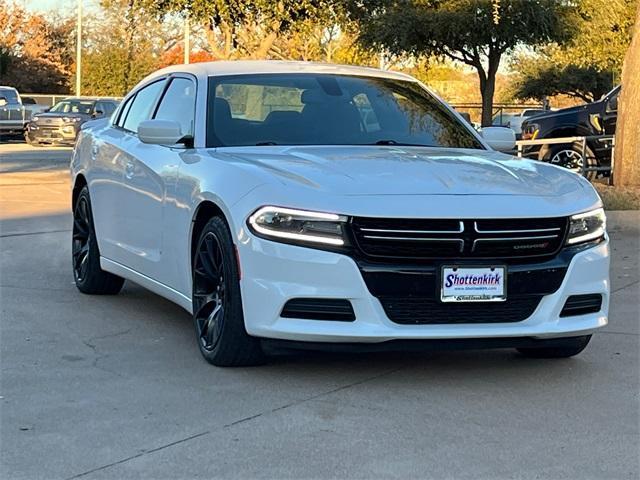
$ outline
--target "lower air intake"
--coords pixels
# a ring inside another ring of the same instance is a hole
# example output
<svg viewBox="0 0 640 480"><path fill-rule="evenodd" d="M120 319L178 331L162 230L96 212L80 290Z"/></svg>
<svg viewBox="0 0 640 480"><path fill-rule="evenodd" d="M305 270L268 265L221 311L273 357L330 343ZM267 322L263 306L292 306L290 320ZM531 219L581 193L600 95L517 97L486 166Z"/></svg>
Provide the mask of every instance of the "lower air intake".
<svg viewBox="0 0 640 480"><path fill-rule="evenodd" d="M573 295L568 298L560 314L560 317L564 317L580 315L599 312L601 310L602 302L602 294L585 294L583 295Z"/></svg>
<svg viewBox="0 0 640 480"><path fill-rule="evenodd" d="M542 299L542 295L525 295L517 297L512 296L503 302L455 303L444 303L432 298L384 296L378 297L389 319L395 323L402 324L424 325L431 324L471 324L494 323L510 323L522 321L532 315Z"/></svg>
<svg viewBox="0 0 640 480"><path fill-rule="evenodd" d="M314 320L351 322L356 320L354 311L350 301L342 299L297 298L287 301L281 313L281 317Z"/></svg>

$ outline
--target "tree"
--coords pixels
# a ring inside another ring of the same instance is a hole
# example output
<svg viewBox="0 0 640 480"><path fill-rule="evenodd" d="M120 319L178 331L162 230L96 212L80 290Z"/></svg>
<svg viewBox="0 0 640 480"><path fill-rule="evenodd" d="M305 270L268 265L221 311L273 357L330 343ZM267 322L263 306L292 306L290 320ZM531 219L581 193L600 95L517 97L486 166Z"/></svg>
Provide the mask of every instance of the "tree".
<svg viewBox="0 0 640 480"><path fill-rule="evenodd" d="M63 93L68 91L68 82L72 61L69 45L73 45L70 39L73 32L73 24L67 20L48 21L45 17L39 14L31 14L18 5L1 4L0 9L0 84L8 84L25 93L49 92L54 93Z"/></svg>
<svg viewBox="0 0 640 480"><path fill-rule="evenodd" d="M332 0L145 0L160 13L173 12L188 14L191 19L204 25L207 38L209 51L218 59L233 59L240 58L263 59L268 57L278 37L292 31L306 20L333 16Z"/></svg>
<svg viewBox="0 0 640 480"><path fill-rule="evenodd" d="M640 5L636 15L636 24L632 42L626 54L622 76L622 88L620 101L619 114L616 130L616 142L614 172L614 185L619 186L633 186L640 187Z"/></svg>
<svg viewBox="0 0 640 480"><path fill-rule="evenodd" d="M583 67L573 64L564 64L556 63L547 58L526 55L519 58L514 61L512 68L518 72L515 80L511 88L513 97L521 100L532 99L541 100L545 97L563 94L588 102L595 101L611 90L613 73L607 70L602 71L593 66Z"/></svg>
<svg viewBox="0 0 640 480"><path fill-rule="evenodd" d="M175 47L182 37L181 27L172 19L162 22L157 17L155 11L149 10L143 0L103 0L101 14L86 19L83 52L82 91L89 95L123 96L143 78L158 68L162 57L170 50Z"/></svg>
<svg viewBox="0 0 640 480"><path fill-rule="evenodd" d="M351 18L359 22L361 31L360 39L367 46L397 54L412 54L418 56L436 56L450 59L470 66L477 71L482 98L482 125L491 125L492 110L496 77L503 55L522 45L534 46L553 41L563 42L568 38L573 22L573 10L565 0L409 0L349 0L348 5Z"/></svg>
<svg viewBox="0 0 640 480"><path fill-rule="evenodd" d="M536 52L517 56L512 64L512 69L518 72L512 94L517 98L525 99L564 94L586 101L594 101L610 90L619 82L624 56L631 40L631 32L635 10L638 0L582 0L578 6L577 13L580 21L575 25L576 32L573 38L561 46L554 44L544 46Z"/></svg>

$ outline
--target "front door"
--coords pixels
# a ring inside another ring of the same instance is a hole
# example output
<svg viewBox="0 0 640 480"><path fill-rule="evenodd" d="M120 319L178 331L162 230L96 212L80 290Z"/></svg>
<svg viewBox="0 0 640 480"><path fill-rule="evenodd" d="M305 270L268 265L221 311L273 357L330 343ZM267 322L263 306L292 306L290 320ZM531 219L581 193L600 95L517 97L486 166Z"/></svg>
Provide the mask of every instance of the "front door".
<svg viewBox="0 0 640 480"><path fill-rule="evenodd" d="M140 141L137 135L132 134L120 145L124 158L124 173L123 190L125 209L125 228L121 235L123 243L126 247L126 265L140 273L168 286L174 286L175 275L172 270L172 260L166 244L167 236L171 234L171 225L167 225L167 209L172 208L172 200L175 196L175 188L180 155L185 149L184 145L164 145L146 144ZM191 79L180 77L171 77L157 106L151 109L148 115L140 116L139 122L146 119L154 118L180 122L183 135L192 135L195 104L195 87ZM135 100L129 116L137 106ZM129 128L137 128L137 124L131 124Z"/></svg>

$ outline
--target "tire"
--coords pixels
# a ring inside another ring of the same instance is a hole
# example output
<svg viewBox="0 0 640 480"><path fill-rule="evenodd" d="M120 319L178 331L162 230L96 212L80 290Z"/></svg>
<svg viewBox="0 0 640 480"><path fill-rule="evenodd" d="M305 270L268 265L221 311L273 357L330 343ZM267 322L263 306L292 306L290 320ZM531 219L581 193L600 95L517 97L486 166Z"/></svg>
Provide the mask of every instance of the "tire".
<svg viewBox="0 0 640 480"><path fill-rule="evenodd" d="M518 348L517 351L523 355L532 358L567 358L572 357L582 352L586 348L591 338L591 334L583 336L549 340L546 346Z"/></svg>
<svg viewBox="0 0 640 480"><path fill-rule="evenodd" d="M571 145L565 144L550 145L544 152L539 159L546 162L569 169L579 174L582 174L582 142L575 142ZM592 149L587 145L585 150L586 158L586 164L587 168L597 167L599 164ZM588 171L585 177L590 181L595 180L599 173L595 171Z"/></svg>
<svg viewBox="0 0 640 480"><path fill-rule="evenodd" d="M207 362L217 366L250 366L264 363L265 358L259 339L249 336L245 328L239 280L238 264L230 232L225 221L219 217L213 217L205 226L197 241L192 270L192 292L193 318L197 342L200 352Z"/></svg>
<svg viewBox="0 0 640 480"><path fill-rule="evenodd" d="M72 249L72 262L75 284L79 291L86 294L107 295L117 294L121 289L124 283L124 279L108 272L103 271L100 266L100 257L93 220L88 186L84 186L79 194L74 206L73 218Z"/></svg>

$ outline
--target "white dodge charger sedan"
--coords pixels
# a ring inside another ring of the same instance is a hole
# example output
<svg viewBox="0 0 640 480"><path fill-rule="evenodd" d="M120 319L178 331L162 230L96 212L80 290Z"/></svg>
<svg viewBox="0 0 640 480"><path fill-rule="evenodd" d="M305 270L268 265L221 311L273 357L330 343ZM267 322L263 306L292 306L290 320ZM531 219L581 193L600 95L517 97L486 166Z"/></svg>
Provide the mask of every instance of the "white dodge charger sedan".
<svg viewBox="0 0 640 480"><path fill-rule="evenodd" d="M609 246L601 200L589 182L572 172L543 163L518 159L496 151L513 149L513 132L500 128L486 128L479 133L415 79L401 74L365 68L293 62L218 62L170 67L148 76L127 95L111 118L93 123L81 132L72 159L74 228L72 252L75 281L81 293L116 294L127 278L179 304L192 314L199 348L206 361L223 366L256 364L264 360L264 347L392 349L475 347L516 348L526 356L567 357L582 352L595 330L607 324L609 293Z"/></svg>

